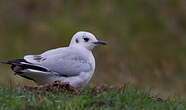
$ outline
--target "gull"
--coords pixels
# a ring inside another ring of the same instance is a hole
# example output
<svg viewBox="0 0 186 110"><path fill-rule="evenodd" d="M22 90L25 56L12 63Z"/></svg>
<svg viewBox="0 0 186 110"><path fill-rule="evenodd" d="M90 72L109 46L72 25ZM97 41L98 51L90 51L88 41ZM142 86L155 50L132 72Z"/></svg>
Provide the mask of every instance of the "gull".
<svg viewBox="0 0 186 110"><path fill-rule="evenodd" d="M76 87L83 87L88 84L88 83L92 76L95 70L95 59L92 53L93 48L97 45L102 44L100 45L105 45L107 44L103 41L97 40L95 36L91 33L89 32L81 31L74 34L71 41L69 46L67 47L63 47L55 49L49 50L39 55L25 55L23 59L19 59L4 61L0 61L0 63L7 64L11 65L11 69L15 72L15 75L18 75L27 79L32 80L39 85L43 85L45 84L52 83L58 80L59 81L69 83L71 86Z"/></svg>

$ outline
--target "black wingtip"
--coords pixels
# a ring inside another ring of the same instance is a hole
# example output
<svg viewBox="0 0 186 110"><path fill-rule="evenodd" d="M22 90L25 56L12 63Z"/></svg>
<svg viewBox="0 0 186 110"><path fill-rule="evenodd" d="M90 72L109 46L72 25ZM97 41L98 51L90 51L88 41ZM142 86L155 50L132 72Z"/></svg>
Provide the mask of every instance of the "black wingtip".
<svg viewBox="0 0 186 110"><path fill-rule="evenodd" d="M0 63L5 64L9 64L9 62L7 61L0 61Z"/></svg>
<svg viewBox="0 0 186 110"><path fill-rule="evenodd" d="M27 62L23 59L16 59L14 60L0 60L0 63L5 64L20 64L20 62L24 62L29 63Z"/></svg>

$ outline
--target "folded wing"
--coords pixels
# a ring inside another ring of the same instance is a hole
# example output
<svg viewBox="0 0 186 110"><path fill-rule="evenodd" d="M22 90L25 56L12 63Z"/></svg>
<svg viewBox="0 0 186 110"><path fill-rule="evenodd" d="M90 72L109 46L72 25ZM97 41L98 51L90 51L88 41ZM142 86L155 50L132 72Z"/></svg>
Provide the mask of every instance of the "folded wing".
<svg viewBox="0 0 186 110"><path fill-rule="evenodd" d="M46 52L40 55L33 55L25 56L24 59L29 62L33 64L36 64L46 68L50 71L58 73L59 75L66 76L75 76L82 72L87 72L91 71L92 67L91 63L90 62L88 57L82 53L81 53L75 49L71 49L66 48L62 49L54 49L56 50Z"/></svg>

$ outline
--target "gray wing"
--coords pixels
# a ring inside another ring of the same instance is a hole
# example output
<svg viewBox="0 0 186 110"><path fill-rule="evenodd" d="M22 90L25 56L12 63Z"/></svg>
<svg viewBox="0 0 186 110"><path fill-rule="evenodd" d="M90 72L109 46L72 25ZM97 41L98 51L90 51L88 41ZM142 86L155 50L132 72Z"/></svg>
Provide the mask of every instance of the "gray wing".
<svg viewBox="0 0 186 110"><path fill-rule="evenodd" d="M28 58L33 59L29 61L32 63L38 64L46 68L51 71L59 73L61 75L73 76L77 75L82 72L87 72L91 71L92 67L92 66L88 58L85 54L81 53L78 51L74 49L70 49L66 48L67 49L63 49L57 52L55 50L54 54L50 54L53 52L51 52L48 54L45 53L40 55L31 56L26 56L25 59L28 60L30 59Z"/></svg>

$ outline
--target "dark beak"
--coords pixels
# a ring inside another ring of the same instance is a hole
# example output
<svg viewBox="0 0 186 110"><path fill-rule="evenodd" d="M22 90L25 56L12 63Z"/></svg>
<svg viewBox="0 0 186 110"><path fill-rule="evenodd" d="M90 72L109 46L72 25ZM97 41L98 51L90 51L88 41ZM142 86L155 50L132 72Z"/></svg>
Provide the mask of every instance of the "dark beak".
<svg viewBox="0 0 186 110"><path fill-rule="evenodd" d="M98 44L103 45L107 45L106 42L98 40L99 41L93 42L93 43L97 45Z"/></svg>

